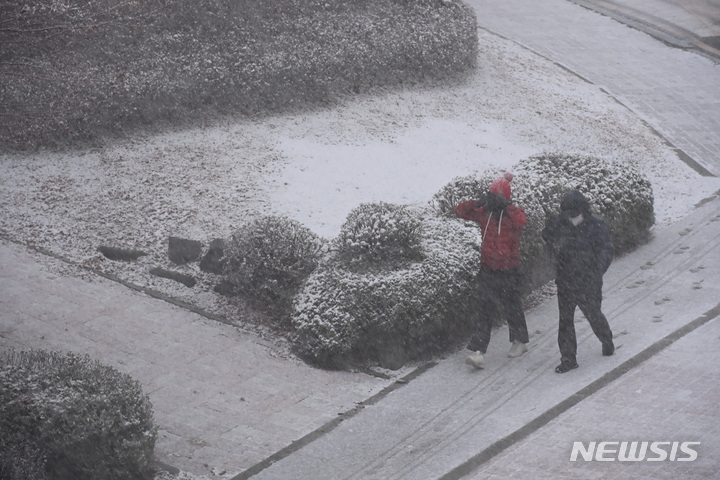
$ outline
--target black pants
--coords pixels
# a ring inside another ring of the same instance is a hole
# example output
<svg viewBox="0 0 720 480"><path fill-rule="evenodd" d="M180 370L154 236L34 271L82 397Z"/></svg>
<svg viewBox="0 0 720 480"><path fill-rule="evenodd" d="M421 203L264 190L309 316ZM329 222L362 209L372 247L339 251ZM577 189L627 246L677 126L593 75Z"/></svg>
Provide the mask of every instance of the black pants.
<svg viewBox="0 0 720 480"><path fill-rule="evenodd" d="M480 274L481 280L480 304L476 326L467 348L471 350L486 353L490 339L493 320L499 316L501 311L505 313L509 329L509 342L517 341L527 344L529 340L525 316L522 306L522 294L523 276L520 268L507 270L496 270L482 269Z"/></svg>
<svg viewBox="0 0 720 480"><path fill-rule="evenodd" d="M574 321L574 315L576 307L580 309L587 319L594 333L604 346L608 348L613 346L612 332L606 318L601 310L602 300L602 282L593 284L579 288L558 282L558 289L557 293L559 310L558 344L561 355L561 361L571 363L576 362L577 342Z"/></svg>

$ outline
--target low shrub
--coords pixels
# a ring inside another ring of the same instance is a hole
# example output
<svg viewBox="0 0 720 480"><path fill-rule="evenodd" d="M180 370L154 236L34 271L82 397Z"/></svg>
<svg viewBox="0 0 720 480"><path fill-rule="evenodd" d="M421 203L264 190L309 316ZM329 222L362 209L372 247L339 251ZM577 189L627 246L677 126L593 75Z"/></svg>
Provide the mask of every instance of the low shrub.
<svg viewBox="0 0 720 480"><path fill-rule="evenodd" d="M461 223L430 214L423 217L420 238L421 259L407 263L400 267L360 269L353 268L337 256L322 264L309 278L295 300L291 322L296 332L295 345L300 355L319 366L335 368L351 363L380 363L391 368L402 365L406 361L440 351L466 332L477 309L477 274L479 270L479 252L473 247L474 232Z"/></svg>
<svg viewBox="0 0 720 480"><path fill-rule="evenodd" d="M531 270L534 263L540 261L544 250L540 234L547 217L558 213L560 201L565 192L576 189L583 193L589 200L594 213L607 221L617 253L622 253L635 246L645 237L655 221L652 185L633 167L597 157L557 153L543 153L520 161L513 169L514 178L511 184L513 189L513 202L526 211L528 222L521 241L523 260ZM494 171L455 179L434 195L430 203L439 214L450 217L455 217L454 207L462 201L475 198L486 193L490 184L501 172Z"/></svg>
<svg viewBox="0 0 720 480"><path fill-rule="evenodd" d="M316 267L322 257L325 244L324 240L297 221L281 216L265 216L244 225L233 234L226 247L228 280L243 294L257 301L278 320L283 321L291 306L293 297L304 280Z"/></svg>
<svg viewBox="0 0 720 480"><path fill-rule="evenodd" d="M597 157L556 153L544 153L524 159L515 167L515 172L527 185L546 215L557 214L562 195L569 190L578 190L588 198L594 213L606 221L610 230L617 253L622 253L636 246L646 235L655 222L653 193L651 183L632 166Z"/></svg>
<svg viewBox="0 0 720 480"><path fill-rule="evenodd" d="M420 222L403 206L381 202L363 204L352 210L349 214L335 242L335 247L342 258L352 264L374 263L379 262L393 263L416 260L420 258Z"/></svg>
<svg viewBox="0 0 720 480"><path fill-rule="evenodd" d="M156 438L151 404L138 382L110 367L76 354L37 350L24 352L8 352L0 356L0 478L11 480L59 480L136 479L151 478L150 465Z"/></svg>

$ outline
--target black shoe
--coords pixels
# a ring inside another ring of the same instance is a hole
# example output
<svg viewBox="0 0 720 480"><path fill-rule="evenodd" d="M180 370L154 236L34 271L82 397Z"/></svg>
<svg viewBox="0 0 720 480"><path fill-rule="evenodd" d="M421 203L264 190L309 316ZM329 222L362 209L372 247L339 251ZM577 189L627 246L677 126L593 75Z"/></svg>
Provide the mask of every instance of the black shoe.
<svg viewBox="0 0 720 480"><path fill-rule="evenodd" d="M555 370L556 373L565 373L573 369L578 368L578 366L577 362L562 361L561 364L556 367Z"/></svg>
<svg viewBox="0 0 720 480"><path fill-rule="evenodd" d="M615 349L614 344L610 343L609 345L603 344L602 349L602 355L605 356L612 356L614 353Z"/></svg>

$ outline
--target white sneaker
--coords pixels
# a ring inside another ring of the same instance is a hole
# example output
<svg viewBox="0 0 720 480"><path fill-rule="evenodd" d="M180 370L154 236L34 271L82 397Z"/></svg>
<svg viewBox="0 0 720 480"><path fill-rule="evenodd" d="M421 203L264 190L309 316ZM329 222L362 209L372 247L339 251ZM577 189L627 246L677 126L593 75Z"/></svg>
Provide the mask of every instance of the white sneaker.
<svg viewBox="0 0 720 480"><path fill-rule="evenodd" d="M483 355L479 350L470 355L466 359L466 363L473 366L478 369L484 369L484 359Z"/></svg>
<svg viewBox="0 0 720 480"><path fill-rule="evenodd" d="M515 358L519 357L529 350L527 344L517 341L513 341L512 345L508 354L508 357Z"/></svg>

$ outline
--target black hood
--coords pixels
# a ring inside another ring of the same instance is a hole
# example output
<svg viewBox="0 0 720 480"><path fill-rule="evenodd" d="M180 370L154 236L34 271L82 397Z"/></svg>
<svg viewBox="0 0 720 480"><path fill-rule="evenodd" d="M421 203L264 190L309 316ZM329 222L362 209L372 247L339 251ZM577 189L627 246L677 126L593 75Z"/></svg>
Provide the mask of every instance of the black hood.
<svg viewBox="0 0 720 480"><path fill-rule="evenodd" d="M560 204L561 211L572 211L585 214L590 214L590 204L583 194L576 190L572 190L564 194Z"/></svg>

